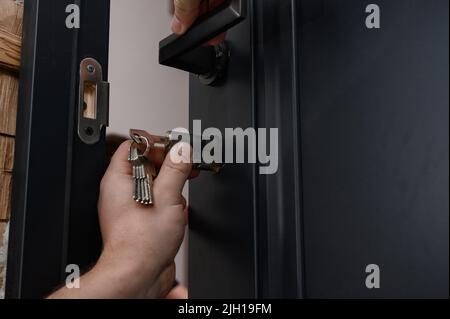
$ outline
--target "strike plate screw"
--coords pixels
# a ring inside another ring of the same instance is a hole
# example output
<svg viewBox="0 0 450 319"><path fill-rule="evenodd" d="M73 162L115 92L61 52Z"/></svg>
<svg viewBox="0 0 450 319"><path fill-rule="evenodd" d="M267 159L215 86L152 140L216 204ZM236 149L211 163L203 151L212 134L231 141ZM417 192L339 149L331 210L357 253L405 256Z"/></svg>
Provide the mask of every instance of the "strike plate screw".
<svg viewBox="0 0 450 319"><path fill-rule="evenodd" d="M92 65L88 65L87 67L87 71L90 73L94 73L95 69L96 68Z"/></svg>

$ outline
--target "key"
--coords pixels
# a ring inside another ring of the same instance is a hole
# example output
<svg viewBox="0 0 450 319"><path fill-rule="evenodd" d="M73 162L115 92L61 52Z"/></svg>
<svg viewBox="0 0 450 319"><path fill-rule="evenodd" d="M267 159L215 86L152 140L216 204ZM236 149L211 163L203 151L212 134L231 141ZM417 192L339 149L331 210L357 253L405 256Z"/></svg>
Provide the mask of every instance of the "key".
<svg viewBox="0 0 450 319"><path fill-rule="evenodd" d="M154 174L155 170L153 165L147 161L145 157L139 154L137 144L133 143L130 147L129 155L128 160L132 166L132 172L134 184L133 199L137 202L146 205L152 205L153 203L152 187ZM150 168L147 172L147 167L148 165Z"/></svg>
<svg viewBox="0 0 450 319"><path fill-rule="evenodd" d="M153 205L152 186L153 180L152 176L144 172L145 176L140 180L141 186L142 195L141 198L141 203L147 205Z"/></svg>
<svg viewBox="0 0 450 319"><path fill-rule="evenodd" d="M133 184L133 200L144 205L153 205L154 201L153 190L153 183L159 169L163 163L164 159L170 151L172 147L181 140L193 141L194 139L192 135L174 131L168 132L166 136L162 136L152 135L142 130L135 130L131 129L129 134L132 141L129 153L128 160L132 166ZM214 163L210 164L206 163L193 163L193 170L211 171L217 173L223 168L223 164L219 163Z"/></svg>
<svg viewBox="0 0 450 319"><path fill-rule="evenodd" d="M139 157L137 149L135 145L133 143L130 148L129 153L128 160L132 166L132 176L134 184L134 186L133 199L137 201L139 200L139 179L138 175Z"/></svg>
<svg viewBox="0 0 450 319"><path fill-rule="evenodd" d="M152 205L154 201L153 198L152 187L153 189L153 178L157 175L152 173L155 171L152 164L149 164L150 168L148 171L146 168L146 176L145 180L146 182L145 186L146 192L146 198L149 205Z"/></svg>

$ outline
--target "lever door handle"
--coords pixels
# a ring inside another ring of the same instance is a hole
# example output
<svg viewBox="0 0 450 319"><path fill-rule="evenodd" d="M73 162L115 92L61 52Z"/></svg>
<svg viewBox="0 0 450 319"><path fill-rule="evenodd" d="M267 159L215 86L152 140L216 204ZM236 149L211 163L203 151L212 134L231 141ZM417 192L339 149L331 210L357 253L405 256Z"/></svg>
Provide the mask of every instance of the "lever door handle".
<svg viewBox="0 0 450 319"><path fill-rule="evenodd" d="M228 0L218 7L204 15L198 18L191 28L183 35L179 35L173 34L161 41L159 48L159 63L163 65L183 70L198 75L200 80L207 85L212 85L222 76L228 63L229 53L226 43L222 43L216 46L205 46L204 44L233 27L245 19L247 8L247 0Z"/></svg>

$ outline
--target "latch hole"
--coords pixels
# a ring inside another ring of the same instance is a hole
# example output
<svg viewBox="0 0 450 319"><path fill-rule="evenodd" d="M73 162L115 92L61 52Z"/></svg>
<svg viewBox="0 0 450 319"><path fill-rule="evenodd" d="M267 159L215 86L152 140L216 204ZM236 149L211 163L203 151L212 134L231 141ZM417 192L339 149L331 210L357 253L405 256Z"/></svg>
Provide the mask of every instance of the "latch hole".
<svg viewBox="0 0 450 319"><path fill-rule="evenodd" d="M86 82L84 83L83 110L83 117L89 119L93 119L94 121L97 117L97 85L91 82Z"/></svg>

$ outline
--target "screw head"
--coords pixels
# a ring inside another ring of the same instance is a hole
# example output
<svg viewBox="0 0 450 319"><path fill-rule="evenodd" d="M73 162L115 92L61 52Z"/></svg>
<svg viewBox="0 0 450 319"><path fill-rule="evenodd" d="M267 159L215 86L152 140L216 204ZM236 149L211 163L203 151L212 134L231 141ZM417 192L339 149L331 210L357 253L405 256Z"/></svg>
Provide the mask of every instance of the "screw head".
<svg viewBox="0 0 450 319"><path fill-rule="evenodd" d="M88 65L86 68L89 73L94 73L95 71L95 67L92 65Z"/></svg>

